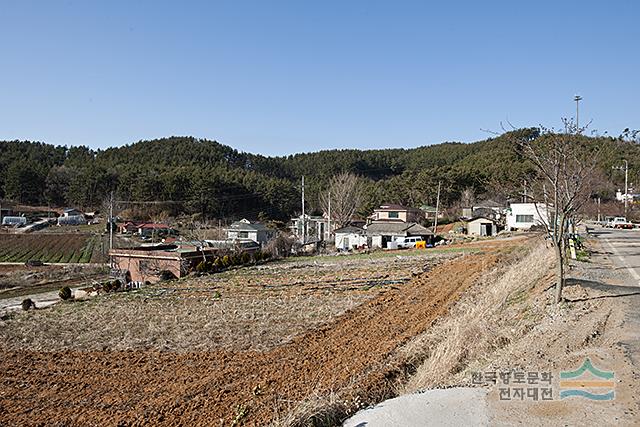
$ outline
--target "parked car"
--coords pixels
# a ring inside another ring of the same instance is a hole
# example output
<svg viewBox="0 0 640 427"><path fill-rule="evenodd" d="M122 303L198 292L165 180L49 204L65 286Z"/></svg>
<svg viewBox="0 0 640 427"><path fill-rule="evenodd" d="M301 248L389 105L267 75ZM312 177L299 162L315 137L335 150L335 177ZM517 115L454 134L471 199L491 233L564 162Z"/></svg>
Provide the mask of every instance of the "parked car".
<svg viewBox="0 0 640 427"><path fill-rule="evenodd" d="M415 248L417 242L422 242L425 240L421 237L400 237L397 241L398 248Z"/></svg>
<svg viewBox="0 0 640 427"><path fill-rule="evenodd" d="M608 227L609 223L612 222L615 217L609 216L605 216L604 219L599 222L600 225L604 227Z"/></svg>
<svg viewBox="0 0 640 427"><path fill-rule="evenodd" d="M633 226L634 227L632 223L627 221L628 220L624 217L616 217L607 225L609 228L622 229L633 229Z"/></svg>

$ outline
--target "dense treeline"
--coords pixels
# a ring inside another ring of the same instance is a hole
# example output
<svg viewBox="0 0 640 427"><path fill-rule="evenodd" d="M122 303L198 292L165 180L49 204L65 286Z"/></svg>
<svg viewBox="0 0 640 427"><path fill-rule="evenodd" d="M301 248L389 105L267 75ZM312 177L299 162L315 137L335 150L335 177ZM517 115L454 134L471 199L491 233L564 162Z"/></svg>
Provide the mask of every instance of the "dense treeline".
<svg viewBox="0 0 640 427"><path fill-rule="evenodd" d="M165 201L163 208L174 214L182 213L199 214L204 218L233 218L243 216L285 220L300 209L300 177L305 175L307 200L310 207L317 210L319 195L331 177L343 171L350 171L360 177L364 195L361 213L366 214L383 201L414 205L435 204L437 182L443 182L442 201L446 206L459 200L463 191L471 187L476 195L507 199L517 199L524 179L533 169L514 149L512 133L470 144L446 143L412 149L359 150L332 150L278 157L268 157L240 152L216 142L188 137L173 137L135 143L123 147L95 150L84 147L70 147L54 146L39 142L7 141L0 142L0 196L29 204L60 206L74 206L86 209L99 208L112 190L120 201ZM603 160L602 168L605 179L616 178L610 167L623 157L629 160L632 171L640 161L640 153L636 144L609 137L589 139L595 144L608 144L613 148L610 156ZM537 129L513 131L526 132L535 138Z"/></svg>

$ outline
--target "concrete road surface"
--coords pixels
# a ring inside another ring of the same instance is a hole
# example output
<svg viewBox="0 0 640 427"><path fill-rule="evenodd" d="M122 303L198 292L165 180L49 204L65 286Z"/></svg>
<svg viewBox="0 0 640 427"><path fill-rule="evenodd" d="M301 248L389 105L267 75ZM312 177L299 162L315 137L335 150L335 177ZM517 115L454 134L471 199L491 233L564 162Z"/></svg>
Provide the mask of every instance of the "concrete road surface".
<svg viewBox="0 0 640 427"><path fill-rule="evenodd" d="M45 308L61 301L58 295L58 290L51 291L8 298L0 298L0 316L10 311L21 310L21 302L29 297L35 303L37 308ZM71 288L72 292L74 293L80 288Z"/></svg>
<svg viewBox="0 0 640 427"><path fill-rule="evenodd" d="M612 286L610 292L625 297L620 299L621 307L625 317L624 339L621 343L627 355L635 367L640 368L640 230L623 230L609 229L598 227L592 233L601 243L606 255L616 268L625 270L629 274L624 286Z"/></svg>
<svg viewBox="0 0 640 427"><path fill-rule="evenodd" d="M382 402L373 408L361 411L343 423L343 427L433 426L489 426L489 419L487 405L485 398L487 391L480 388L451 388L447 389L430 390L420 393L402 396Z"/></svg>

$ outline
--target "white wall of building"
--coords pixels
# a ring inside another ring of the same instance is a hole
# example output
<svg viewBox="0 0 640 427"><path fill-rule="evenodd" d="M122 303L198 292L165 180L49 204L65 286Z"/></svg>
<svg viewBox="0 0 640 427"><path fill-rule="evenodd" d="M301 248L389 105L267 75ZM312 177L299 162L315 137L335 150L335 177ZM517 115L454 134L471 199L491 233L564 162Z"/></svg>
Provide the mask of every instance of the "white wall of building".
<svg viewBox="0 0 640 427"><path fill-rule="evenodd" d="M536 203L512 203L507 214L507 230L527 230L536 225L550 224L549 223L546 205L538 203L536 208Z"/></svg>
<svg viewBox="0 0 640 427"><path fill-rule="evenodd" d="M355 247L363 246L367 244L367 236L355 233L335 233L335 245L337 249L351 249Z"/></svg>

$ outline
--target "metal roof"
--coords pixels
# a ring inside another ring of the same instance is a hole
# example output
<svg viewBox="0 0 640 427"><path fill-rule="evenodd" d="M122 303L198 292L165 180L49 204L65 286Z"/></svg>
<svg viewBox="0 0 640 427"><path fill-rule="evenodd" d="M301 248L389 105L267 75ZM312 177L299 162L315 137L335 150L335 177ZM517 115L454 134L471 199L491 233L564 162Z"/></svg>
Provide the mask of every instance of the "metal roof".
<svg viewBox="0 0 640 427"><path fill-rule="evenodd" d="M419 235L429 235L433 233L424 227L414 222L407 222L409 223L401 222L379 221L370 224L367 228L367 234L370 235L399 234L408 235L406 234Z"/></svg>

